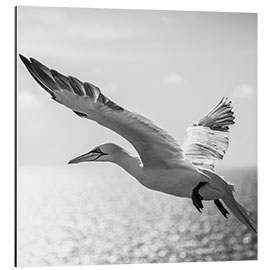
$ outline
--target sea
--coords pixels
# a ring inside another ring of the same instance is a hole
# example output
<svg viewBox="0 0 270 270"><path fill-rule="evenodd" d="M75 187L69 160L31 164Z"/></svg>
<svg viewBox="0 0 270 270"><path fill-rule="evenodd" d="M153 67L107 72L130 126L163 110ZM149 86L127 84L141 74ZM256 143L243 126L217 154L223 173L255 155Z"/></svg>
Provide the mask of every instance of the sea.
<svg viewBox="0 0 270 270"><path fill-rule="evenodd" d="M218 261L257 260L257 236L251 232L232 215L226 218L219 212L213 202L204 202L204 208L201 214L196 210L190 199L179 198L148 189L144 187L120 168L114 165L94 164L78 164L61 166L19 166L17 177L17 262L19 267L40 266L109 264L167 263ZM239 167L219 171L226 179L235 185L235 195L237 199L249 212L252 219L257 220L257 167Z"/></svg>

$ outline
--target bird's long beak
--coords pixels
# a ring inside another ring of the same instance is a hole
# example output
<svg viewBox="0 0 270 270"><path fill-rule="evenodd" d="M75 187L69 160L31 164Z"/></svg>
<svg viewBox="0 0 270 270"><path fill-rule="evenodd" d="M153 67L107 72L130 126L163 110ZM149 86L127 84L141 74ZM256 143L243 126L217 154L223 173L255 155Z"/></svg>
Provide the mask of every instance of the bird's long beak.
<svg viewBox="0 0 270 270"><path fill-rule="evenodd" d="M88 152L69 161L68 164L74 164L83 162L94 161L98 159L102 154L92 152Z"/></svg>

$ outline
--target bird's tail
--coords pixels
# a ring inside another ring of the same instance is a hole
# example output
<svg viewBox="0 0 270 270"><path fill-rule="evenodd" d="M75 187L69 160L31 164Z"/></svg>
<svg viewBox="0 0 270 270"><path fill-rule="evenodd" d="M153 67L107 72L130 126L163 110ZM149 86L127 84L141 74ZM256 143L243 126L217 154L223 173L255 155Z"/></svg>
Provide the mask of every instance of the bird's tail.
<svg viewBox="0 0 270 270"><path fill-rule="evenodd" d="M257 233L256 225L254 221L250 218L246 211L244 207L239 204L235 199L233 195L234 187L233 185L225 181L225 179L214 172L209 170L203 169L198 170L203 173L205 175L210 179L209 185L215 188L223 193L222 199L227 206L237 219L244 224L251 230L255 233Z"/></svg>
<svg viewBox="0 0 270 270"><path fill-rule="evenodd" d="M233 196L230 196L230 198L221 198L230 210L235 216L236 218L244 224L251 230L255 233L257 233L256 225L254 221L251 219L247 213L246 209L242 206L235 200Z"/></svg>

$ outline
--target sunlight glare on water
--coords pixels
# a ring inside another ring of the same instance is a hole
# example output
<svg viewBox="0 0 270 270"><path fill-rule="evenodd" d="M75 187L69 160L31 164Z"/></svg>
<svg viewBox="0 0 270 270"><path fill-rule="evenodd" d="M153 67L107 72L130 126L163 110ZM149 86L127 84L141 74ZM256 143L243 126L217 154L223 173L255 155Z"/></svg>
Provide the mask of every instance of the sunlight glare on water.
<svg viewBox="0 0 270 270"><path fill-rule="evenodd" d="M79 264L110 264L133 263L207 261L242 260L252 260L257 259L257 238L243 225L236 220L232 215L226 220L211 202L205 202L205 207L202 214L198 213L192 204L191 200L178 198L146 189L119 168L111 166L84 166L44 167L18 167L18 266L27 266L72 265ZM232 170L222 173L236 184L237 198L250 212L253 219L257 219L257 170L251 168L247 170Z"/></svg>

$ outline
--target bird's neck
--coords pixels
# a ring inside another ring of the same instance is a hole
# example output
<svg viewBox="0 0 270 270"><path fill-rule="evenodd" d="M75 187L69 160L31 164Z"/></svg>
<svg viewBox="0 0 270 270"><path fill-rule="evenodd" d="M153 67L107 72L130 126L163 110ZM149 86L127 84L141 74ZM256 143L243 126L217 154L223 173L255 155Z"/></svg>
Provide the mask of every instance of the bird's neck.
<svg viewBox="0 0 270 270"><path fill-rule="evenodd" d="M125 150L124 149L120 149L122 150L118 153L117 158L114 159L113 162L121 167L131 175L137 179L138 180L140 180L143 174L143 166L141 166L141 162L139 158L133 156Z"/></svg>

